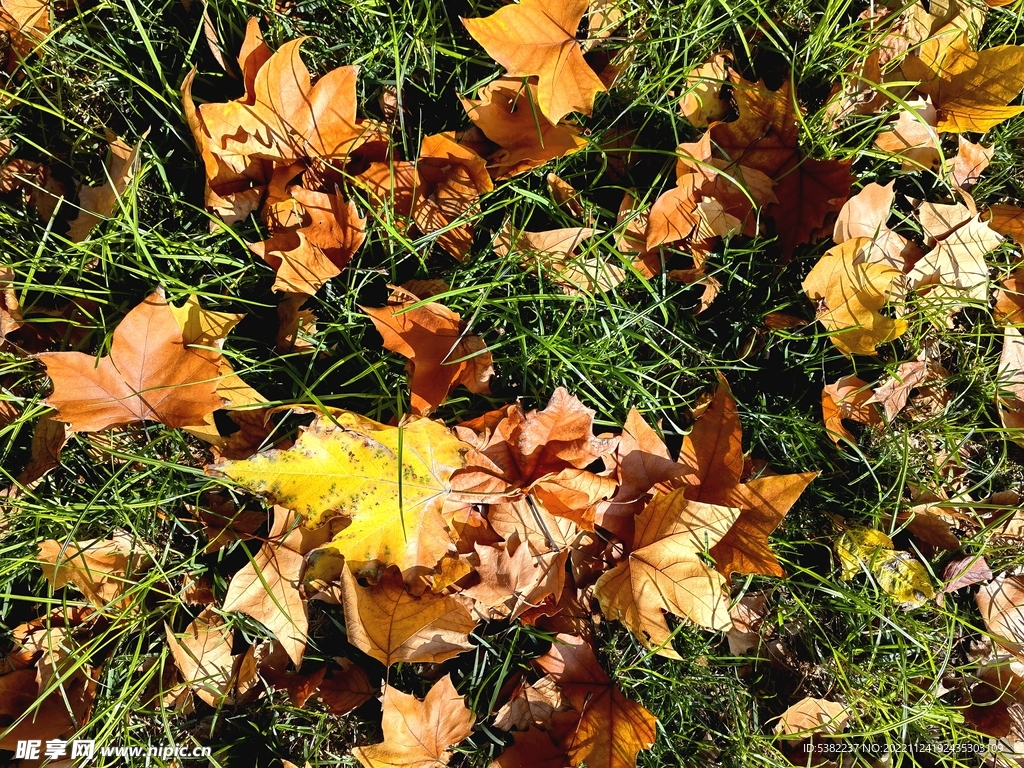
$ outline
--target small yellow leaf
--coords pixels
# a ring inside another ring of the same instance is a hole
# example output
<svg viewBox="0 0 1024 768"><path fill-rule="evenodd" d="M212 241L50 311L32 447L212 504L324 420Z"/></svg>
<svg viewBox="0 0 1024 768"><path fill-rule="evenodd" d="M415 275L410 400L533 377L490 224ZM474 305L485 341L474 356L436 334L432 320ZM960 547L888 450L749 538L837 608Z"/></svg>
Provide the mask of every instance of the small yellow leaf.
<svg viewBox="0 0 1024 768"><path fill-rule="evenodd" d="M880 531L860 526L853 526L846 530L835 542L835 548L842 567L842 578L847 581L865 569L872 573L882 590L898 601L905 610L915 608L934 598L934 590L925 567L908 552L894 550L892 539Z"/></svg>

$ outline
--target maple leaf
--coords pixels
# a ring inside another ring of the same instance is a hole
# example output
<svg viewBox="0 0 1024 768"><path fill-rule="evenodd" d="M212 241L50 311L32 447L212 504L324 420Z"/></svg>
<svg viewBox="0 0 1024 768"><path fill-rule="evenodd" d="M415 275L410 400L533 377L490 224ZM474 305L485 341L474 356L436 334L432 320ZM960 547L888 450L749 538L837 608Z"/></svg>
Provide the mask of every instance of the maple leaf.
<svg viewBox="0 0 1024 768"><path fill-rule="evenodd" d="M250 249L270 264L277 274L272 290L298 294L313 295L331 278L341 273L365 239L365 219L361 217L352 201L344 201L337 195L311 191L295 184L288 189L289 201L284 204L289 212L287 222L272 225L272 237L261 242L249 244Z"/></svg>
<svg viewBox="0 0 1024 768"><path fill-rule="evenodd" d="M75 673L69 676L58 686L40 686L37 669L21 669L0 676L0 718L5 724L0 734L0 749L14 751L20 742L31 740L45 741L57 738L87 722L96 693L96 682L88 678L94 671L85 664Z"/></svg>
<svg viewBox="0 0 1024 768"><path fill-rule="evenodd" d="M913 243L886 225L895 198L894 181L888 185L884 186L873 183L866 185L858 194L851 197L844 205L837 218L833 235L834 240L838 245L854 238L870 238L870 249L865 256L866 262L887 264L903 272L915 263L921 255L920 249Z"/></svg>
<svg viewBox="0 0 1024 768"><path fill-rule="evenodd" d="M562 713L566 721L574 724L562 738L559 746L569 756L571 766L585 764L590 768L635 768L637 753L654 745L656 719L653 714L637 703L626 698L601 667L591 645L581 638L559 633L548 652L533 662L535 667L546 673L561 690L576 711Z"/></svg>
<svg viewBox="0 0 1024 768"><path fill-rule="evenodd" d="M987 302L989 289L989 270L984 257L999 246L1003 239L978 217L974 217L965 224L959 226L936 244L935 248L923 256L908 274L910 287L917 290L930 285L927 295L930 301L939 300L948 308L955 309L965 306L965 301Z"/></svg>
<svg viewBox="0 0 1024 768"><path fill-rule="evenodd" d="M468 636L477 624L461 597L436 595L428 591L417 597L408 591L399 570L395 567L388 567L383 572L378 583L368 587L360 587L349 569L341 570L341 583L348 639L353 645L387 666L401 662L423 662L438 663L472 649Z"/></svg>
<svg viewBox="0 0 1024 768"><path fill-rule="evenodd" d="M530 685L521 685L514 695L495 713L493 723L495 727L506 731L515 730L526 731L533 727L543 730L550 725L553 714L566 710L571 706L552 678L545 676Z"/></svg>
<svg viewBox="0 0 1024 768"><path fill-rule="evenodd" d="M1004 325L1019 325L1024 324L1024 270L1017 269L1001 282L996 292L996 301L993 310L993 317L997 324Z"/></svg>
<svg viewBox="0 0 1024 768"><path fill-rule="evenodd" d="M906 79L922 81L916 86L918 91L929 96L937 111L936 129L940 132L986 132L996 125L1024 111L1024 106L1007 106L1024 88L1024 47L1011 45L998 46L979 51L973 49L969 32L956 23L951 23L924 42L918 52L907 56L901 66Z"/></svg>
<svg viewBox="0 0 1024 768"><path fill-rule="evenodd" d="M1024 242L1024 208L1017 206L1005 204L994 204L989 207L987 222L991 229L1003 235L1011 237L1019 244Z"/></svg>
<svg viewBox="0 0 1024 768"><path fill-rule="evenodd" d="M930 388L921 387L927 382L941 379L948 376L948 371L933 360L921 359L902 363L898 366L894 376L877 386L868 402L881 404L884 409L887 421L891 422L906 405L913 389L921 388L924 395Z"/></svg>
<svg viewBox="0 0 1024 768"><path fill-rule="evenodd" d="M987 148L969 141L961 135L958 139L958 152L952 163L950 178L954 185L961 188L971 186L978 182L981 175L989 165L995 153L995 146Z"/></svg>
<svg viewBox="0 0 1024 768"><path fill-rule="evenodd" d="M935 126L937 118L936 111L928 100L907 103L910 108L899 111L896 123L891 124L892 130L881 133L875 138L875 144L879 149L897 156L902 162L902 171L936 169L940 162L940 140Z"/></svg>
<svg viewBox="0 0 1024 768"><path fill-rule="evenodd" d="M538 105L541 112L553 126L570 112L579 111L590 116L596 94L607 89L585 60L582 50L574 35L588 6L587 0L522 0L517 4L504 7L488 17L476 19L461 19L469 32L491 57L505 68L510 77L538 76Z"/></svg>
<svg viewBox="0 0 1024 768"><path fill-rule="evenodd" d="M721 630L730 627L726 578L705 563L699 555L721 540L740 515L740 509L692 501L685 497L685 488L666 493L657 493L636 520L633 548L624 561L598 579L595 590L603 614L610 619L622 621L644 646L671 658L681 658L670 646L671 632L662 612L669 612L688 619L703 627Z"/></svg>
<svg viewBox="0 0 1024 768"><path fill-rule="evenodd" d="M42 353L35 356L45 365L55 389L46 402L58 411L56 419L70 424L71 431L99 431L110 427L145 420L159 421L171 427L202 425L207 415L220 408L222 401L217 392L220 371L217 362L221 352L188 346L169 306L161 292L155 292L130 311L115 329L109 355L99 359L79 352Z"/></svg>
<svg viewBox="0 0 1024 768"><path fill-rule="evenodd" d="M229 583L222 610L245 613L265 625L283 646L296 668L300 667L307 640L308 618L306 603L301 594L299 578L306 554L326 543L330 536L330 530L326 527L313 532L303 528L297 515L282 507L275 507L273 524L267 540L252 560L234 575Z"/></svg>
<svg viewBox="0 0 1024 768"><path fill-rule="evenodd" d="M119 196L123 193L134 174L141 145L141 140L133 149L107 131L107 140L109 144L109 156L105 167L107 182L97 186L81 185L78 190L80 213L70 223L69 237L73 243L84 241L95 227L104 219L112 215Z"/></svg>
<svg viewBox="0 0 1024 768"><path fill-rule="evenodd" d="M7 71L13 71L21 59L29 56L42 40L51 33L50 20L50 0L3 0L0 4L0 28L10 36L10 50L7 56Z"/></svg>
<svg viewBox="0 0 1024 768"><path fill-rule="evenodd" d="M133 576L147 569L154 562L148 547L124 532L116 532L110 539L96 539L64 544L50 538L40 543L38 557L45 577L55 591L70 583L82 592L100 610L119 598L131 585L130 580Z"/></svg>
<svg viewBox="0 0 1024 768"><path fill-rule="evenodd" d="M1017 575L1003 575L981 586L975 597L978 607L986 628L996 642L1019 658L1024 658L1024 577Z"/></svg>
<svg viewBox="0 0 1024 768"><path fill-rule="evenodd" d="M853 178L850 172L851 161L816 160L805 157L799 148L799 120L789 79L779 91L768 91L761 82L749 83L736 76L738 82L734 92L740 118L730 123L717 122L709 128L710 139L729 162L728 171L739 165L759 171L777 183L773 191L778 202L767 206L766 213L774 219L780 246L787 257L799 245L810 241L829 224L829 220L847 199Z"/></svg>
<svg viewBox="0 0 1024 768"><path fill-rule="evenodd" d="M678 480L679 484L691 487L691 499L717 503L733 488L740 483L743 467L742 438L737 406L725 379L719 373L719 384L710 405L696 421L684 440L680 450L679 461L685 468Z"/></svg>
<svg viewBox="0 0 1024 768"><path fill-rule="evenodd" d="M364 670L349 659L340 659L341 670L333 669L329 670L315 692L316 699L325 705L332 714L341 715L348 713L374 697L375 692L371 687L369 678Z"/></svg>
<svg viewBox="0 0 1024 768"><path fill-rule="evenodd" d="M480 564L473 567L480 579L478 584L463 590L460 594L479 602L503 618L513 621L525 611L538 605L547 597L561 595L565 580L565 567L569 554L568 548L535 555L530 547L520 543L511 552L508 547L475 545L475 552ZM502 610L494 611L499 606Z"/></svg>
<svg viewBox="0 0 1024 768"><path fill-rule="evenodd" d="M251 646L243 654L232 655L234 632L227 626L223 617L209 607L201 612L179 638L165 622L165 633L174 661L185 681L203 701L213 707L242 701L257 681L257 672L253 657L253 650Z"/></svg>
<svg viewBox="0 0 1024 768"><path fill-rule="evenodd" d="M822 303L818 318L828 333L833 344L845 354L877 355L876 345L893 340L907 331L906 320L886 318L878 311L887 301L900 272L889 266L864 262L863 255L871 246L871 241L866 238L853 238L827 251L803 281L802 288L811 300Z"/></svg>
<svg viewBox="0 0 1024 768"><path fill-rule="evenodd" d="M459 314L437 302L422 303L415 295L399 287L393 287L387 306L379 308L359 306L370 317L381 336L386 349L401 354L409 360L407 368L410 382L412 413L425 416L438 407L455 387L461 384L474 393L489 393L488 381L493 376L492 357L479 335L469 333Z"/></svg>
<svg viewBox="0 0 1024 768"><path fill-rule="evenodd" d="M728 67L732 59L730 52L724 51L715 54L705 62L692 70L686 80L686 90L678 103L680 114L695 127L700 128L707 127L710 123L722 120L729 112L729 103L721 97L723 86L729 82Z"/></svg>
<svg viewBox="0 0 1024 768"><path fill-rule="evenodd" d="M465 465L465 455L470 446L453 437L443 424L422 418L399 427L386 426L347 411L334 411L329 416L320 415L304 430L290 449L266 451L247 460L222 462L208 468L211 473L225 477L303 515L311 526L322 525L329 517L342 516L352 521L336 535L327 548L344 556L354 572L377 576L382 565L396 564L405 572L419 565L431 570L445 552L453 546L440 510L452 491L451 474Z"/></svg>
<svg viewBox="0 0 1024 768"><path fill-rule="evenodd" d="M448 674L435 683L422 701L412 695L403 693L390 686L385 686L383 700L383 743L353 748L352 753L366 768L432 768L447 765L452 755L450 747L470 736L475 717L455 688Z"/></svg>
<svg viewBox="0 0 1024 768"><path fill-rule="evenodd" d="M835 382L824 387L821 396L823 419L830 438L837 445L841 438L856 444L856 438L842 423L843 418L862 424L880 424L881 420L876 410L868 405L873 399L873 394L868 383L853 375L849 375L840 378Z"/></svg>
<svg viewBox="0 0 1024 768"><path fill-rule="evenodd" d="M776 734L805 737L815 733L837 734L844 729L851 716L850 708L843 704L811 697L806 697L788 708L780 717L774 728Z"/></svg>
<svg viewBox="0 0 1024 768"><path fill-rule="evenodd" d="M596 229L579 227L558 229L541 232L512 231L507 225L498 234L493 251L500 256L518 256L520 265L525 268L534 267L551 279L567 294L589 294L611 290L625 279L625 272L619 267L589 253L574 255L584 240L602 234Z"/></svg>
<svg viewBox="0 0 1024 768"><path fill-rule="evenodd" d="M586 146L586 140L580 137L580 129L563 123L553 125L539 114L536 107L538 97L536 84L531 82L524 84L520 79L500 78L479 89L477 100L461 98L462 105L477 128L501 149L489 155L489 168L496 179L507 178L534 168L551 160L579 150Z"/></svg>

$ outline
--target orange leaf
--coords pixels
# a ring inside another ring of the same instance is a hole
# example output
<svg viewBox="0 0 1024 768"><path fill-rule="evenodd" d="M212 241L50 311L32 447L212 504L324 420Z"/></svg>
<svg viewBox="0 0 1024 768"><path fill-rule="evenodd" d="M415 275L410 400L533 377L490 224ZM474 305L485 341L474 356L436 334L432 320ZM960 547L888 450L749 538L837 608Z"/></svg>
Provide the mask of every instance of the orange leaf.
<svg viewBox="0 0 1024 768"><path fill-rule="evenodd" d="M879 424L881 421L876 410L866 404L872 401L873 394L868 383L852 375L848 375L823 388L821 398L824 423L832 441L838 444L840 439L845 439L852 443L856 443L856 439L842 423L843 418L863 424Z"/></svg>
<svg viewBox="0 0 1024 768"><path fill-rule="evenodd" d="M464 698L457 693L449 674L435 683L422 701L412 695L403 693L390 686L385 686L383 701L383 743L353 748L352 753L366 768L423 768L447 765L452 755L449 748L471 735L475 716L464 704Z"/></svg>
<svg viewBox="0 0 1024 768"><path fill-rule="evenodd" d="M522 0L518 4L506 6L485 19L461 19L469 32L495 60L505 68L510 77L538 76L538 104L541 112L553 126L572 110L591 115L596 94L607 89L583 58L583 51L574 36L588 5L587 0Z"/></svg>
<svg viewBox="0 0 1024 768"><path fill-rule="evenodd" d="M158 291L148 297L125 316L114 332L109 355L100 359L78 352L41 353L36 357L43 362L55 388L46 403L58 410L57 420L69 423L72 431L99 431L110 427L145 420L159 421L171 427L202 425L207 414L221 407L222 400L216 393L220 373L217 361L221 352L187 346L175 317L162 294Z"/></svg>
<svg viewBox="0 0 1024 768"><path fill-rule="evenodd" d="M386 307L381 308L359 307L368 315L383 338L384 348L407 357L411 394L411 409L414 414L425 415L437 408L454 388L461 384L474 393L489 393L488 381L493 375L492 358L482 339L474 334L468 334L459 314L434 301L417 306L417 296L395 287Z"/></svg>

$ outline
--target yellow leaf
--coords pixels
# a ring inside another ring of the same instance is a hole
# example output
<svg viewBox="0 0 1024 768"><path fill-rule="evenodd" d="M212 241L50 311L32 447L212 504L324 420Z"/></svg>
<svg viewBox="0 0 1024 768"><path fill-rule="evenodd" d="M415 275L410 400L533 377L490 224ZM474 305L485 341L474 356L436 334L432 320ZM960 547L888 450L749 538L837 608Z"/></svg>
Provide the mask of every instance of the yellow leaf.
<svg viewBox="0 0 1024 768"><path fill-rule="evenodd" d="M801 285L811 301L824 302L818 318L829 334L833 344L845 354L877 355L876 345L895 339L907 331L906 320L884 317L878 312L888 299L894 282L901 273L890 266L863 262L863 255L872 244L869 238L853 238L827 251Z"/></svg>
<svg viewBox="0 0 1024 768"><path fill-rule="evenodd" d="M842 567L842 578L847 581L865 569L872 573L882 590L898 601L905 610L915 608L934 598L934 592L926 568L908 552L894 550L892 540L880 531L860 526L853 526L846 530L835 542L835 548Z"/></svg>
<svg viewBox="0 0 1024 768"><path fill-rule="evenodd" d="M329 416L319 416L303 431L292 448L264 452L244 461L227 461L213 466L210 471L226 476L239 484L305 516L310 526L318 526L337 514L352 520L327 547L344 556L352 571L378 577L383 565L396 564L405 572L419 565L431 570L452 545L440 510L451 492L450 478L454 471L465 466L465 454L470 447L453 436L443 424L422 418L401 427L385 426L348 411L336 411Z"/></svg>

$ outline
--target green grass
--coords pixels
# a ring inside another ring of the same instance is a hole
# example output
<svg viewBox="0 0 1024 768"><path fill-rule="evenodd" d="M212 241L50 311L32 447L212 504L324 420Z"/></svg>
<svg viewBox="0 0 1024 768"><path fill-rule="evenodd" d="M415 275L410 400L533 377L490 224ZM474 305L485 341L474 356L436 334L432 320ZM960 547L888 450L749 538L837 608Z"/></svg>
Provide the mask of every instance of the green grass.
<svg viewBox="0 0 1024 768"><path fill-rule="evenodd" d="M790 577L735 579L738 591L766 590L771 607L764 634L771 653L761 662L731 657L722 637L681 624L674 642L684 661L652 657L619 625L602 622L597 631L604 662L627 695L654 711L660 722L654 751L639 754L638 766L788 766L772 734L773 718L805 695L855 702L859 711L847 732L852 741L985 743L936 685L969 670L968 646L984 635L973 599L966 591L905 614L867 577L841 582L830 548L839 531L824 512L893 532L913 487L960 489L976 501L1024 483L1024 453L1001 432L994 402L1001 335L987 310L968 309L948 329L912 307L910 332L872 358L844 358L816 324L786 331L768 330L762 318L773 311L814 319L799 283L830 243L804 247L785 265L772 240L736 238L709 258L722 292L707 313L693 315L701 289L634 275L608 294L573 297L490 250L490 240L506 219L531 230L581 225L549 196L544 175L552 170L578 189L600 228L610 229L625 188L649 201L674 184L674 147L699 135L677 112L688 71L720 49L731 48L746 72L776 87L790 77L809 110L801 132L806 153L818 158L853 159L858 184L895 180L900 195L940 201L951 191L930 173L902 173L870 146L884 117L863 117L834 132L820 111L839 72L871 44L857 17L868 4L851 0L622 2L628 20L609 48L635 44L636 62L582 123L593 142L588 149L501 184L484 201L472 258L459 265L424 240L400 242L376 226L350 266L309 301L318 319L314 355L277 355L273 272L246 247L262 225L214 226L203 208L203 172L183 117L177 88L192 65L200 68L194 92L201 101L237 97L241 86L218 67L203 36L201 2L101 0L60 11L42 57L30 58L6 81L0 133L14 139L16 156L46 163L65 184L103 182L104 129L143 145L141 167L114 215L81 244L65 238L70 199L52 226L39 221L15 195L0 201L0 262L13 266L23 307L31 313L77 300L82 308L64 347L102 353L123 314L159 285L173 301L196 292L211 309L247 313L225 349L238 373L275 404L319 402L386 421L409 410L403 358L387 352L359 304L382 304L389 284L422 277L445 278L452 288L441 300L468 319L494 353L496 373L489 397L457 391L435 415L450 425L519 398L526 408L543 407L556 387L565 386L596 412L600 429L618 430L632 406L661 427L674 450L692 422L691 408L722 371L740 403L745 449L780 472L821 471L772 540ZM209 575L219 601L251 549L240 543L209 556L188 517L217 482L203 474L205 447L183 432L149 424L69 439L59 468L14 502L0 503L0 632L53 609L82 604L78 592L50 590L35 559L38 541L101 538L120 528L153 547L157 565L131 586L143 609L104 617L80 657L100 668L97 705L80 735L109 745L211 744L215 766L328 765L356 765L349 748L379 740L379 705L372 701L347 717L330 716L313 703L297 710L282 693L217 711L201 703L187 716L144 706L172 664L162 626L183 630L197 610L178 595L187 573ZM259 16L272 48L300 34L311 71L358 63L361 116L381 117L376 97L389 85L403 93L403 152L414 156L422 136L469 125L456 95L470 95L499 69L467 35L457 17L489 14L498 3L366 0L299 1L283 14L265 4L212 0L207 9L229 59L237 52L248 17ZM848 372L876 382L927 344L938 345L952 397L939 414L863 431L858 445L832 444L820 419L820 388ZM423 695L436 675L450 672L481 726L458 749L452 766L485 766L509 739L486 719L493 693L547 647L548 635L524 626L481 625L476 648L435 670L401 665L390 674L399 689ZM49 381L37 361L0 350L0 399L15 403L21 415L0 430L3 486L24 467ZM991 131L996 157L974 193L979 203L1024 200L1024 118ZM310 665L348 654L341 609L311 601ZM983 44L1021 42L1020 7L990 11ZM993 570L1024 566L1019 547L992 548L984 532L964 541L964 553L986 552ZM892 754L892 765L974 766L973 757ZM266 630L240 613L227 616L245 643L267 638ZM601 149L618 131L635 131L637 151ZM1008 244L993 257L1003 275L1020 261L1019 249ZM937 574L951 555L938 554L928 562ZM611 236L594 241L616 260Z"/></svg>

